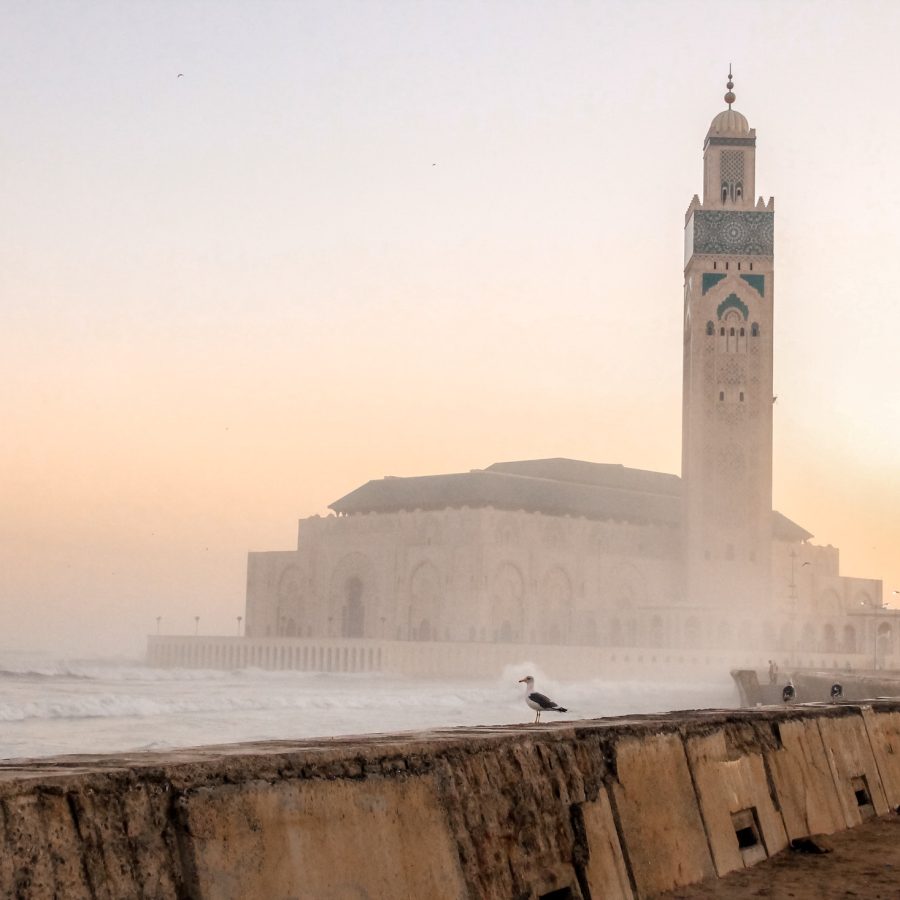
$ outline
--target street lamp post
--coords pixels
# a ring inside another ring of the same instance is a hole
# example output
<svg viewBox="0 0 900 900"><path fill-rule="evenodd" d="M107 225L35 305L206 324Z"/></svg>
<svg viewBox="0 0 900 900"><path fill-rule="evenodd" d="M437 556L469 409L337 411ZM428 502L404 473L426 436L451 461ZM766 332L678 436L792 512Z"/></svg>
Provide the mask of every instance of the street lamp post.
<svg viewBox="0 0 900 900"><path fill-rule="evenodd" d="M156 634L159 635L160 631L162 616L157 616L156 619Z"/></svg>
<svg viewBox="0 0 900 900"><path fill-rule="evenodd" d="M240 636L241 634L241 625L243 617L241 616L237 616L237 635Z"/></svg>
<svg viewBox="0 0 900 900"><path fill-rule="evenodd" d="M196 616L194 617L195 623L195 636L199 635L198 634L200 616Z"/></svg>

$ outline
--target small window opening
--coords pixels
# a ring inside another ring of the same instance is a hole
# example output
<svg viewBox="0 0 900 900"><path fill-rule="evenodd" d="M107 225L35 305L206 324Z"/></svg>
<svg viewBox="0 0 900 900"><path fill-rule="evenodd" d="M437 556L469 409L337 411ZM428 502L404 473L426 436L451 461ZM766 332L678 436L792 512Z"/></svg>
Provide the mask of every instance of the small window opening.
<svg viewBox="0 0 900 900"><path fill-rule="evenodd" d="M744 401L744 393L742 390L739 394L739 401L742 402Z"/></svg>
<svg viewBox="0 0 900 900"><path fill-rule="evenodd" d="M717 268L717 262L714 261L714 265L713 266L715 271Z"/></svg>
<svg viewBox="0 0 900 900"><path fill-rule="evenodd" d="M860 814L863 819L874 817L875 813L865 774L851 779L851 787L854 792L857 804Z"/></svg>
<svg viewBox="0 0 900 900"><path fill-rule="evenodd" d="M706 333L709 337L714 335L714 325L712 321L708 321L706 328Z"/></svg>
<svg viewBox="0 0 900 900"><path fill-rule="evenodd" d="M722 202L725 203L728 197L728 189L727 184L722 184Z"/></svg>
<svg viewBox="0 0 900 900"><path fill-rule="evenodd" d="M732 327L730 329L730 336L735 336L735 329L736 328Z"/></svg>
<svg viewBox="0 0 900 900"><path fill-rule="evenodd" d="M755 337L759 337L759 327L758 323L753 323L751 327L751 336Z"/></svg>
<svg viewBox="0 0 900 900"><path fill-rule="evenodd" d="M719 394L719 399L720 401L724 401L725 398L724 391L720 391Z"/></svg>
<svg viewBox="0 0 900 900"><path fill-rule="evenodd" d="M732 823L740 852L745 866L750 866L765 859L767 855L766 849L761 839L759 825L755 807L748 808L731 814Z"/></svg>
<svg viewBox="0 0 900 900"><path fill-rule="evenodd" d="M741 269L741 262L738 262L737 267L740 272Z"/></svg>
<svg viewBox="0 0 900 900"><path fill-rule="evenodd" d="M745 335L745 328L743 327L741 327L739 333L741 337L744 337Z"/></svg>
<svg viewBox="0 0 900 900"><path fill-rule="evenodd" d="M753 269L753 262L749 263L749 268L751 272Z"/></svg>
<svg viewBox="0 0 900 900"><path fill-rule="evenodd" d="M723 325L720 329L720 336L725 336L725 329Z"/></svg>
<svg viewBox="0 0 900 900"><path fill-rule="evenodd" d="M726 262L725 265L725 269L728 270L729 268L729 262Z"/></svg>

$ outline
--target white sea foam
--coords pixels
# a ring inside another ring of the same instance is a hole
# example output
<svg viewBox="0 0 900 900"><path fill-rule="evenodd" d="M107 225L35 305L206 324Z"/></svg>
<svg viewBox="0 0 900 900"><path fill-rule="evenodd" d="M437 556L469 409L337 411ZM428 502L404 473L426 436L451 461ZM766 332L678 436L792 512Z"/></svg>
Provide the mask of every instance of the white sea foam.
<svg viewBox="0 0 900 900"><path fill-rule="evenodd" d="M565 720L686 708L736 705L735 691L727 676L717 683L696 684L590 681L571 683L549 679L533 660L506 667L494 681L444 681L403 679L386 676L240 670L231 672L148 668L132 661L57 660L0 653L0 758L154 749L249 740L289 739L454 726L502 724L531 721L518 679L529 673L536 677L538 688L569 708Z"/></svg>

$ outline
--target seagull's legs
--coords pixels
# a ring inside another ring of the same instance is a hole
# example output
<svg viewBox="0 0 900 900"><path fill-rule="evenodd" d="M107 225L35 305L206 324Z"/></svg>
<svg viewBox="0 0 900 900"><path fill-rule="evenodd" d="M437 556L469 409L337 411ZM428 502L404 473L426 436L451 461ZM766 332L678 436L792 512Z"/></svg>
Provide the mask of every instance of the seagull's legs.
<svg viewBox="0 0 900 900"><path fill-rule="evenodd" d="M540 721L540 710L537 710L536 713L535 724L539 723Z"/></svg>

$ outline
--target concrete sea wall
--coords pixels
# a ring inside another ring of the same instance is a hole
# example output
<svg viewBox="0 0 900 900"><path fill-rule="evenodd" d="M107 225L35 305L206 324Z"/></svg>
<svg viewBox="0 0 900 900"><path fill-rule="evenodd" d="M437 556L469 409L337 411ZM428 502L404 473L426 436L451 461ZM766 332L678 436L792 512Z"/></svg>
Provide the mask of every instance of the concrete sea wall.
<svg viewBox="0 0 900 900"><path fill-rule="evenodd" d="M14 898L208 898L212 900L363 900L370 898L470 898L474 900L638 899L748 866L780 851L794 838L846 829L900 805L900 703L887 701L849 705L681 713L534 726L464 729L417 734L239 745L110 757L72 757L0 764L0 896Z"/></svg>

